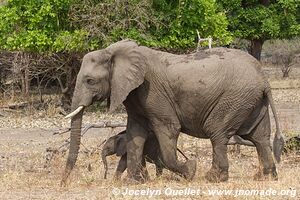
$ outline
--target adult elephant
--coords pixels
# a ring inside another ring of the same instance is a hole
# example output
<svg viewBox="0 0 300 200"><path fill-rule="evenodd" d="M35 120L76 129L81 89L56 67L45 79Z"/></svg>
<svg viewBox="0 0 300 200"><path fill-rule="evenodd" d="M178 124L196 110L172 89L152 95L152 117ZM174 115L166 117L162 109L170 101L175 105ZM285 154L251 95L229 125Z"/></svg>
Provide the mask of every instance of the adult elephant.
<svg viewBox="0 0 300 200"><path fill-rule="evenodd" d="M275 117L277 130L275 135L274 144L275 157L279 160L283 144L283 138L279 130L278 119L274 108L269 85L260 72L260 63L248 54L238 50L222 48L216 48L186 55L176 55L151 49L143 46L138 46L134 41L124 40L113 44L105 49L91 52L85 55L77 79L75 90L72 101L72 113L67 117L72 117L71 124L71 140L69 154L62 183L66 181L76 161L78 155L83 111L85 107L91 105L93 101L101 101L110 97L110 112L114 111L120 104L124 104L128 113L127 132L127 154L128 176L132 179L142 181L141 164L144 143L148 135L149 129L154 132L159 142L164 163L171 170L182 175L187 179L193 179L196 169L196 162L192 160L182 162L177 159L176 151L179 131L200 138L210 138L213 148L212 168L207 172L206 178L211 182L227 181L228 174L227 142L231 136L238 135L247 140L251 141L256 147L261 167L256 177L260 179L270 175L273 179L277 179L277 172L271 152L270 137L270 122L268 110L269 102Z"/></svg>

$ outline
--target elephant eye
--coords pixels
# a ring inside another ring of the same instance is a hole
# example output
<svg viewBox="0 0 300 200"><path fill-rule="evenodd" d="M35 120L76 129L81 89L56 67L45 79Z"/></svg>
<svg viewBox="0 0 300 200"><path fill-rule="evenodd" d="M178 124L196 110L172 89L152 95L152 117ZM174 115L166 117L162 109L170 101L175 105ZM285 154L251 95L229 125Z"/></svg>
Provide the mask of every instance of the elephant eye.
<svg viewBox="0 0 300 200"><path fill-rule="evenodd" d="M89 79L91 78L87 79L87 84L92 85L94 85L98 82L93 79Z"/></svg>

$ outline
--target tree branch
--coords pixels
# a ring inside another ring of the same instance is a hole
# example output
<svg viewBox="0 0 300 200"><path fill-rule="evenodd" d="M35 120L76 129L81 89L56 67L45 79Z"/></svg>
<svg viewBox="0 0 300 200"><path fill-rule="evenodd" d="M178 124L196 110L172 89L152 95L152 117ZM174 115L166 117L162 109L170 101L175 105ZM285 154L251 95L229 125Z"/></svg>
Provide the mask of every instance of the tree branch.
<svg viewBox="0 0 300 200"><path fill-rule="evenodd" d="M58 147L59 148L54 148L50 147L46 148L46 157L45 155L46 161L43 168L45 168L49 167L50 163L52 160L55 154L64 154L68 149L70 142L70 136L68 139L64 140L63 144ZM85 126L82 127L81 137L83 137L87 131L91 128L109 128L126 127L127 122L118 122L105 121L95 124L89 124ZM84 147L84 151L82 151L88 155L89 155L93 153L103 145L106 141L105 139L101 144L97 145L97 148L95 149L90 150L82 143L80 145ZM72 129L71 128L67 128L62 130L61 129L54 132L53 135L60 135L68 132Z"/></svg>
<svg viewBox="0 0 300 200"><path fill-rule="evenodd" d="M82 133L81 131L82 137L89 129L94 128L111 128L126 127L126 122L117 122L107 121L103 121L96 124L87 124L87 125L82 127ZM60 129L54 132L53 135L61 135L70 131L71 129L72 128L68 128L64 129Z"/></svg>

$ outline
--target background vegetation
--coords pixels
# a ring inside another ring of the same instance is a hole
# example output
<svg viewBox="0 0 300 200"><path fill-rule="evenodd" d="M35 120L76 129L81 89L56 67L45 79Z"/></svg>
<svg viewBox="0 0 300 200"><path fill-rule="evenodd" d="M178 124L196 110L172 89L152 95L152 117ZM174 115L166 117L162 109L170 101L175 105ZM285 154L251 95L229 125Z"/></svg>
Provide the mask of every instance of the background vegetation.
<svg viewBox="0 0 300 200"><path fill-rule="evenodd" d="M273 39L288 39L295 38L300 35L300 13L299 8L300 0L253 0L249 1L239 0L126 0L119 1L109 0L0 0L0 90L3 97L15 98L20 91L23 97L28 98L32 92L39 93L43 102L42 94L47 92L47 89L56 87L62 95L62 103L67 105L72 94L76 76L79 68L82 55L89 51L102 48L121 39L130 38L141 44L178 53L189 52L195 50L198 41L197 34L197 29L202 37L213 37L213 46L228 46L245 49L256 58L260 60L262 47L265 41ZM291 48L288 40L283 40L282 44L277 47L278 52L274 52L273 58L277 59L276 63L284 65L287 70L296 56L299 54L298 48ZM299 40L295 40L299 45Z"/></svg>

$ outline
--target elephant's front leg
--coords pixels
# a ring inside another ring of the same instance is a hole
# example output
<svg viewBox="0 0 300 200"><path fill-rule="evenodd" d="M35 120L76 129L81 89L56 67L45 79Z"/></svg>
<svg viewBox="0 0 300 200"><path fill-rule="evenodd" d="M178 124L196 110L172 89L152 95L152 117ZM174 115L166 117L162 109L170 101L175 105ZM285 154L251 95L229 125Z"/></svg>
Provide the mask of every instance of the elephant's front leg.
<svg viewBox="0 0 300 200"><path fill-rule="evenodd" d="M196 161L194 160L189 160L185 162L179 161L177 157L177 141L179 134L179 129L177 129L171 125L167 126L163 124L156 124L153 128L156 136L159 142L161 152L163 161L166 167L167 168L172 171L181 175L188 180L190 180L194 177L196 170Z"/></svg>
<svg viewBox="0 0 300 200"><path fill-rule="evenodd" d="M218 182L227 181L228 179L228 172L229 166L227 154L227 145L228 139L224 137L219 137L221 138L215 138L211 139L212 144L213 148L213 155L212 166L210 170L207 173L205 178L209 181L212 182Z"/></svg>
<svg viewBox="0 0 300 200"><path fill-rule="evenodd" d="M128 117L128 122L126 132L127 130L127 166L128 178L132 180L135 180L140 182L144 182L147 178L148 177L144 177L145 173L143 173L143 165L142 161L143 157L143 150L145 141L147 137L147 132L145 128L135 121L129 118Z"/></svg>
<svg viewBox="0 0 300 200"><path fill-rule="evenodd" d="M127 166L127 156L126 154L122 156L118 164L115 174L114 179L116 180L120 180L123 173L126 170Z"/></svg>
<svg viewBox="0 0 300 200"><path fill-rule="evenodd" d="M156 168L156 176L159 177L163 174L163 166L160 164L155 163L157 164L155 164Z"/></svg>
<svg viewBox="0 0 300 200"><path fill-rule="evenodd" d="M149 179L150 181L150 177L147 169L146 162L146 160L144 156L143 155L142 162L142 168L143 166L142 171L142 175L144 178L144 179L148 181Z"/></svg>

